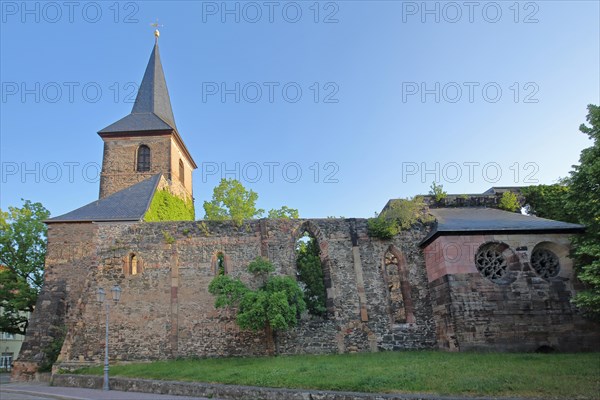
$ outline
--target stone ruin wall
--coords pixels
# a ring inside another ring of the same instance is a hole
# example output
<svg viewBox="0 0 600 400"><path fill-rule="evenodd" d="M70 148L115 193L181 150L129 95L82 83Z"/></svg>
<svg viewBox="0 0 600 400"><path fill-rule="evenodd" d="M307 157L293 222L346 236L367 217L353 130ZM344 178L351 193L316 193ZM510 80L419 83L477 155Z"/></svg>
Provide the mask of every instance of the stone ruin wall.
<svg viewBox="0 0 600 400"><path fill-rule="evenodd" d="M439 244L462 241L473 249L474 242L503 241L513 249L525 245L531 250L542 241L555 242L567 250L567 235L521 235L451 236L438 238L423 250L418 245L428 232L428 227L416 226L388 241L368 236L366 219L269 220L246 221L239 229L229 222L93 223L57 223L49 225L45 286L39 298L21 354L15 363L14 376L29 377L42 358L43 350L62 329L66 334L58 364L65 368L101 363L103 358L105 313L95 300L97 287L101 286L108 292L115 283L122 287L121 303L111 307L111 358L117 360L153 360L180 357L204 357L266 355L267 347L265 335L238 330L230 311L214 308L214 299L206 289L216 274L216 253L224 252L226 273L248 282L252 280L244 268L259 255L267 257L276 265L276 273L295 276L295 242L307 230L319 243L327 290L327 319L304 315L296 329L275 335L276 354L359 352L429 348L452 350L534 350L544 345L567 351L598 349L600 328L578 316L569 301L573 292L572 268L568 267L552 282L539 278L529 267L525 255L517 256L514 265L516 279L508 285L498 285L485 279L474 266L472 253L464 252L458 260ZM139 275L129 275L129 258L136 254Z"/></svg>
<svg viewBox="0 0 600 400"><path fill-rule="evenodd" d="M180 357L196 357L266 355L266 340L262 332L252 333L238 330L230 311L214 308L214 298L206 289L216 273L216 253L225 253L227 273L250 283L252 277L244 270L249 262L260 255L270 258L279 273L295 276L295 242L306 230L319 242L328 295L328 314L326 319L305 315L296 329L275 335L277 354L323 353L430 348L435 346L435 326L429 299L424 261L418 244L427 232L424 228L405 232L391 241L372 239L367 234L366 219L321 219L317 220L250 220L239 228L228 222L203 222L50 224L48 268L45 291L60 281L65 283L63 320L68 329L59 360L66 368L100 362L103 357L104 327L104 310L94 299L99 285L108 292L115 283L123 289L120 304L111 307L111 358L118 360L147 360ZM384 256L390 248L402 258L403 264L392 267L401 270L406 281L403 288L410 292L405 300L398 285L390 292L384 273ZM71 261L56 260L49 255L66 245L75 249L69 257ZM135 253L141 274L129 275L127 261ZM38 314L37 326L49 325L49 314ZM400 318L393 317L391 295ZM40 342L28 337L31 348ZM404 309L405 301L409 306L409 316Z"/></svg>
<svg viewBox="0 0 600 400"><path fill-rule="evenodd" d="M24 380L31 379L40 366L46 362L45 352L58 340L65 335L67 329L74 326L76 316L80 314L82 307L79 299L83 297L91 266L97 264L96 249L97 225L90 223L75 223L73 224L49 224L48 229L48 240L45 267L44 285L38 298L35 309L30 318L27 333L17 360L14 363L12 374L14 380Z"/></svg>

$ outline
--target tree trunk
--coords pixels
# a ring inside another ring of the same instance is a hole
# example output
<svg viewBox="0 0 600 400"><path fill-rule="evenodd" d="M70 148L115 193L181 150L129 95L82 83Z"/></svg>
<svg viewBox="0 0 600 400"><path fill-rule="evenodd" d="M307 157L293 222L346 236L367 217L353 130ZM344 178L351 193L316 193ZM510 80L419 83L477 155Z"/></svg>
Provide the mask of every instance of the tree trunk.
<svg viewBox="0 0 600 400"><path fill-rule="evenodd" d="M273 356L275 352L274 333L269 323L268 322L265 328L266 342L266 349L267 353L269 356Z"/></svg>

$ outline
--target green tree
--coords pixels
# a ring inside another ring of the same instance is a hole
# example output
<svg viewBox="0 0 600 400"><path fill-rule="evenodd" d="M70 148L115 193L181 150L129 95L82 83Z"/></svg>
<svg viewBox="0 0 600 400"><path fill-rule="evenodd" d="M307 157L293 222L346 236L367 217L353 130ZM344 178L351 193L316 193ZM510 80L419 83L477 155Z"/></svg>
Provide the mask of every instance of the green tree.
<svg viewBox="0 0 600 400"><path fill-rule="evenodd" d="M205 219L209 220L218 221L233 220L236 225L241 226L244 220L260 217L264 212L264 210L256 208L256 202L258 198L258 194L251 190L247 190L238 180L230 179L222 179L219 185L214 188L212 200L210 202L205 201L203 205L205 212Z"/></svg>
<svg viewBox="0 0 600 400"><path fill-rule="evenodd" d="M561 182L553 185L538 185L526 187L522 189L522 193L525 199L525 205L528 214L535 215L539 217L567 222L578 222L576 217L573 213L571 208L567 204L569 192L568 180L561 180Z"/></svg>
<svg viewBox="0 0 600 400"><path fill-rule="evenodd" d="M587 119L590 126L583 124L579 128L581 132L587 134L594 144L582 151L580 156L579 165L575 165L570 173L567 205L577 217L580 223L587 225L586 233L573 237L571 256L574 260L578 271L578 278L586 285L586 289L577 294L573 301L590 317L600 320L600 107L593 105L589 105Z"/></svg>
<svg viewBox="0 0 600 400"><path fill-rule="evenodd" d="M274 268L270 260L259 257L248 265L248 271L259 276L263 284L256 290L249 289L238 277L234 279L226 275L217 276L209 285L209 293L216 296L215 307L231 307L236 309L236 323L240 328L255 331L263 330L267 338L267 350L270 354L274 354L274 332L286 330L296 326L301 313L306 309L302 291L295 279L287 276L271 276Z"/></svg>
<svg viewBox="0 0 600 400"><path fill-rule="evenodd" d="M434 181L430 187L429 195L433 195L435 200L438 204L440 202L447 197L447 193L443 189L443 185L439 185L435 182Z"/></svg>
<svg viewBox="0 0 600 400"><path fill-rule="evenodd" d="M8 207L8 211L0 211L0 305L2 309L0 316L0 331L16 334L26 334L28 323L26 313L33 311L43 280L44 263L46 251L46 238L47 228L43 222L51 213L40 204L25 200L21 208L13 207Z"/></svg>
<svg viewBox="0 0 600 400"><path fill-rule="evenodd" d="M299 211L296 209L290 208L286 206L283 206L279 209L271 209L268 213L268 218L273 219L295 219L299 218Z"/></svg>
<svg viewBox="0 0 600 400"><path fill-rule="evenodd" d="M310 314L318 316L324 316L326 312L326 291L324 281L323 269L320 257L320 250L317 241L306 233L297 243L296 249L298 278L304 285L303 291L305 303Z"/></svg>
<svg viewBox="0 0 600 400"><path fill-rule="evenodd" d="M505 191L502 196L499 203L499 208L506 211L514 212L520 209L520 204L518 198L516 194L510 191Z"/></svg>

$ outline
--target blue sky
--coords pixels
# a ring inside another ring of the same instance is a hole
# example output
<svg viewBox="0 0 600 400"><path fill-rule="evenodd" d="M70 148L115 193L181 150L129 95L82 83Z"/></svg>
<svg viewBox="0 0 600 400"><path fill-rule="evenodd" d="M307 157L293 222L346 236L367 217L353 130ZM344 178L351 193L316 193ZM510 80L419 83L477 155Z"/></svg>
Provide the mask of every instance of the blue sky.
<svg viewBox="0 0 600 400"><path fill-rule="evenodd" d="M598 1L477 2L347 1L248 2L156 1L40 2L2 1L0 26L1 208L19 204L21 198L42 202L55 217L97 199L103 145L96 132L129 113L154 43L152 23L158 18L161 34L159 45L177 126L199 168L193 176L197 219L203 217L202 203L210 198L221 177L237 178L259 194L258 206L267 210L285 205L299 209L301 217L370 217L390 199L426 193L434 179L450 193L479 193L492 186L549 184L566 175L590 142L577 128L585 119L587 103L600 104L600 13Z"/></svg>

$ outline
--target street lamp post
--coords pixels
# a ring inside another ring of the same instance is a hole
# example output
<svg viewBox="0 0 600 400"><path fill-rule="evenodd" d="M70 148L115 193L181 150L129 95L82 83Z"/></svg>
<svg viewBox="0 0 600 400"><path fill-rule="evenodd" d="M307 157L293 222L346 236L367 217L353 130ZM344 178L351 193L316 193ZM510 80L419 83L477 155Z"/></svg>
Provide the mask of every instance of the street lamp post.
<svg viewBox="0 0 600 400"><path fill-rule="evenodd" d="M97 293L97 300L100 304L104 303L106 312L105 340L105 350L104 369L104 373L103 390L108 391L109 389L109 344L109 315L110 305L108 301L106 301L106 294L104 288L98 288ZM112 299L115 305L119 302L121 294L121 289L117 284L111 289Z"/></svg>

